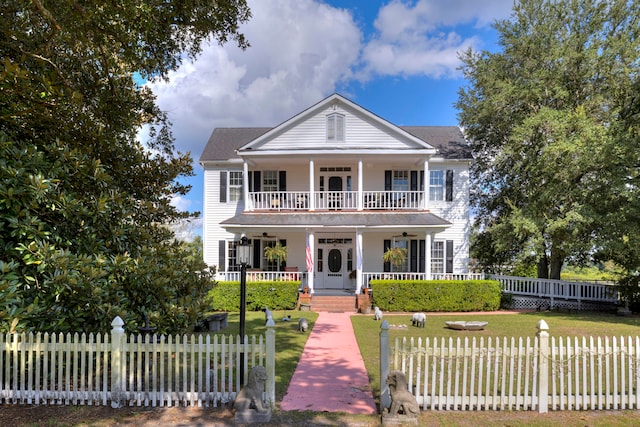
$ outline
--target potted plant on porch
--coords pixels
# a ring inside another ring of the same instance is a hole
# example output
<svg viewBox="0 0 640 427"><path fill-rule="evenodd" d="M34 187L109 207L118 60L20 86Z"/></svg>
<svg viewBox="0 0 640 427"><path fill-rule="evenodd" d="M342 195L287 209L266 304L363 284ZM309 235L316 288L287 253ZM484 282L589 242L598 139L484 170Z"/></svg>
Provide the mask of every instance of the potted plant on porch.
<svg viewBox="0 0 640 427"><path fill-rule="evenodd" d="M273 246L269 246L265 247L264 252L266 259L271 262L276 261L280 264L281 263L286 262L287 258L287 246L282 246L280 242L278 242Z"/></svg>
<svg viewBox="0 0 640 427"><path fill-rule="evenodd" d="M407 256L407 249L398 247L391 247L384 253L383 258L384 262L388 262L394 266L394 267L398 267L404 264Z"/></svg>

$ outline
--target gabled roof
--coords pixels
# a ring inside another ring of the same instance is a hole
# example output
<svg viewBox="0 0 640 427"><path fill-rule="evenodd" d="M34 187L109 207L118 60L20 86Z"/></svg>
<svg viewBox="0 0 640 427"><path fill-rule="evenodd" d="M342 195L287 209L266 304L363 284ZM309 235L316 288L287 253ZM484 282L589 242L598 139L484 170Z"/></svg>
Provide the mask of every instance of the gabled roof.
<svg viewBox="0 0 640 427"><path fill-rule="evenodd" d="M319 111L337 103L341 104L353 110L404 139L412 141L426 149L437 150L436 156L446 159L472 159L471 153L462 133L457 126L396 126L343 97L338 94L333 94L323 100L277 126L272 128L218 128L214 129L200 158L200 163L240 159L236 150L244 150L258 146L280 132L287 130Z"/></svg>

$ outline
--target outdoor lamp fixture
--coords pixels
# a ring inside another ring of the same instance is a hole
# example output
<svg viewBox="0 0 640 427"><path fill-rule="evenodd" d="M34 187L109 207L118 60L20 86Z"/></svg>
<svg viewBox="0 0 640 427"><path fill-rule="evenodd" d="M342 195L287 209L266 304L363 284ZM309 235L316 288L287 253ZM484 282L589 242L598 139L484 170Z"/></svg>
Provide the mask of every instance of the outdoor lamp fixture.
<svg viewBox="0 0 640 427"><path fill-rule="evenodd" d="M246 268L250 259L250 246L247 238L244 234L240 240L239 244L237 246L237 260L241 267L240 273L240 327L240 344L244 346L245 328L246 294ZM240 372L240 379L239 383L241 387L244 385L244 348L239 356L241 356L239 374Z"/></svg>

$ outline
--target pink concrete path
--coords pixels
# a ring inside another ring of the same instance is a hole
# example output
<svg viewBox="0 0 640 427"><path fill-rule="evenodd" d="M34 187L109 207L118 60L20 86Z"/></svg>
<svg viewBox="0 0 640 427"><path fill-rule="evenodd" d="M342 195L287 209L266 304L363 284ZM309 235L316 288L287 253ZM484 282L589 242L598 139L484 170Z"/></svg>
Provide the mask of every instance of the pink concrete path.
<svg viewBox="0 0 640 427"><path fill-rule="evenodd" d="M354 335L349 313L336 313L320 312L308 339L287 391L279 408L284 411L313 411L342 412L354 414L376 414L377 410L362 357Z"/></svg>

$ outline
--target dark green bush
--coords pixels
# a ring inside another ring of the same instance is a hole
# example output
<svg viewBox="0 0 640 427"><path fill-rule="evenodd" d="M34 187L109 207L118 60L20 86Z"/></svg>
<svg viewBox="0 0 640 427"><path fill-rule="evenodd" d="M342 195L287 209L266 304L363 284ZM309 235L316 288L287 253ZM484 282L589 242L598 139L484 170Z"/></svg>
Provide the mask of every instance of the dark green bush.
<svg viewBox="0 0 640 427"><path fill-rule="evenodd" d="M266 307L272 310L289 310L295 308L297 303L298 291L300 285L300 281L263 281L259 282L247 282L246 287L246 307L248 311L258 311ZM211 308L214 311L239 311L240 307L240 284L238 281L232 282L227 282L219 281L208 294Z"/></svg>
<svg viewBox="0 0 640 427"><path fill-rule="evenodd" d="M387 280L372 280L371 285L373 292L373 303L384 311L416 312L421 311L437 312L466 311L491 311L496 310L500 307L501 291L501 286L498 281L484 280L435 281L409 280L405 281Z"/></svg>

